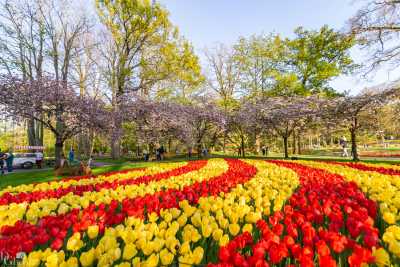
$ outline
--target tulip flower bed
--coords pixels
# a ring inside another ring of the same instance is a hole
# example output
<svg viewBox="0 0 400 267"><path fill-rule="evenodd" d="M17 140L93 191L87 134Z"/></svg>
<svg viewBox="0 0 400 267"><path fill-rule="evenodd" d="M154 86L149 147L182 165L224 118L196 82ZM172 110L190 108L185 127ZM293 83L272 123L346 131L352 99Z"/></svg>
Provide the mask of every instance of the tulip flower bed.
<svg viewBox="0 0 400 267"><path fill-rule="evenodd" d="M211 159L180 163L164 163L143 169L123 171L91 178L85 177L48 183L10 187L0 192L0 255L6 255L10 262L20 253L24 253L22 266L230 266L363 266L367 264L382 266L399 266L400 232L397 196L400 186L395 170L379 166L299 161L279 161L220 159ZM382 184L376 183L378 178L383 180Z"/></svg>

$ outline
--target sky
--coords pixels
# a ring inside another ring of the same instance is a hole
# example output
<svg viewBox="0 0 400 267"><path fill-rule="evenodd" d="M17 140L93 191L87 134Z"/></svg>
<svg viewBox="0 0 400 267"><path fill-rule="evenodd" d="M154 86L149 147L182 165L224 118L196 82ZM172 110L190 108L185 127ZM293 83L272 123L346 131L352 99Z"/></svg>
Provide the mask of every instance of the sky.
<svg viewBox="0 0 400 267"><path fill-rule="evenodd" d="M274 32L286 37L293 36L293 30L300 25L307 29L317 29L326 24L338 30L344 29L346 22L358 9L366 1L342 0L156 0L169 10L172 22L179 27L181 34L192 43L203 64L205 63L203 53L204 48L213 46L217 43L232 44L236 42L240 36L247 36L258 34ZM354 95L363 88L386 82L398 77L396 73L389 73L384 69L367 79L356 75L351 77L342 75L331 82L331 86L340 91L349 91ZM356 62L362 62L364 53L357 46L350 52Z"/></svg>

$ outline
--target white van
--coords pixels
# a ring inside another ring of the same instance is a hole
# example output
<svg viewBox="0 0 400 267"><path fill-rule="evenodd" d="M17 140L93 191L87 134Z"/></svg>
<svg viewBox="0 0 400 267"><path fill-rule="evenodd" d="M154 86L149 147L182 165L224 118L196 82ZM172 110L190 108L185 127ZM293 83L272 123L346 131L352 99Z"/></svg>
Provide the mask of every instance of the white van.
<svg viewBox="0 0 400 267"><path fill-rule="evenodd" d="M20 167L25 169L29 169L33 167L36 163L36 157L35 153L15 153L14 155L13 166L16 167Z"/></svg>

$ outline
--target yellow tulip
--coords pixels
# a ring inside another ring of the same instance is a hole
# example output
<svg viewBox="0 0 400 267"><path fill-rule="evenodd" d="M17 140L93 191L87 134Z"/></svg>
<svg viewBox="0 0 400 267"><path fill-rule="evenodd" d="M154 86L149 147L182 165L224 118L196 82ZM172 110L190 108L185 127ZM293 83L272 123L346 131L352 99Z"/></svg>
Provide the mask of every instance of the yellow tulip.
<svg viewBox="0 0 400 267"><path fill-rule="evenodd" d="M247 232L252 233L252 232L253 227L252 224L245 224L243 227L242 232Z"/></svg>
<svg viewBox="0 0 400 267"><path fill-rule="evenodd" d="M124 248L123 255L123 259L125 260L129 260L133 258L137 253L137 250L135 245L131 243L130 244L126 244Z"/></svg>
<svg viewBox="0 0 400 267"><path fill-rule="evenodd" d="M182 256L183 255L187 254L191 252L190 245L190 243L188 242L184 242L181 246L179 252Z"/></svg>
<svg viewBox="0 0 400 267"><path fill-rule="evenodd" d="M145 262L145 266L148 267L154 267L158 266L159 260L159 254L152 254Z"/></svg>
<svg viewBox="0 0 400 267"><path fill-rule="evenodd" d="M97 237L99 232L99 226L97 225L91 225L90 227L89 225L87 232L90 239L93 239Z"/></svg>
<svg viewBox="0 0 400 267"><path fill-rule="evenodd" d="M83 267L91 266L93 264L95 257L95 251L93 248L86 252L83 252L80 257L80 262Z"/></svg>
<svg viewBox="0 0 400 267"><path fill-rule="evenodd" d="M193 252L193 256L194 264L200 264L200 263L202 260L204 253L204 249L201 247L199 246L195 248Z"/></svg>
<svg viewBox="0 0 400 267"><path fill-rule="evenodd" d="M158 220L158 216L157 213L153 212L149 215L148 220L151 222L156 222Z"/></svg>
<svg viewBox="0 0 400 267"><path fill-rule="evenodd" d="M75 257L70 257L66 262L68 267L77 267L79 266L79 262L77 258Z"/></svg>
<svg viewBox="0 0 400 267"><path fill-rule="evenodd" d="M396 218L394 214L390 212L385 212L383 215L383 219L389 224L395 224L396 222Z"/></svg>
<svg viewBox="0 0 400 267"><path fill-rule="evenodd" d="M218 229L212 232L214 233L212 234L213 238L215 241L219 241L221 238L223 234L223 231L220 229Z"/></svg>
<svg viewBox="0 0 400 267"><path fill-rule="evenodd" d="M60 264L58 255L55 253L53 253L47 257L46 260L46 267L58 267L59 263Z"/></svg>
<svg viewBox="0 0 400 267"><path fill-rule="evenodd" d="M388 253L383 248L379 248L373 252L373 256L375 257L375 261L378 266L389 266L390 264L390 257Z"/></svg>
<svg viewBox="0 0 400 267"><path fill-rule="evenodd" d="M118 267L131 267L131 264L128 262L123 262L117 265L115 266Z"/></svg>
<svg viewBox="0 0 400 267"><path fill-rule="evenodd" d="M152 241L149 242L148 241L144 247L142 247L143 254L147 256L153 253L154 249L154 242Z"/></svg>
<svg viewBox="0 0 400 267"><path fill-rule="evenodd" d="M141 258L139 257L135 257L132 261L132 266L136 267L140 267L141 265Z"/></svg>
<svg viewBox="0 0 400 267"><path fill-rule="evenodd" d="M187 216L184 214L182 214L177 220L178 224L179 222L180 227L182 227L186 225L187 220Z"/></svg>
<svg viewBox="0 0 400 267"><path fill-rule="evenodd" d="M229 242L229 236L226 234L222 236L219 241L219 246L224 246L228 244Z"/></svg>
<svg viewBox="0 0 400 267"><path fill-rule="evenodd" d="M212 232L212 227L211 229L210 225L204 225L204 223L201 227L202 231L202 234L204 238L209 238L207 237L211 236Z"/></svg>
<svg viewBox="0 0 400 267"><path fill-rule="evenodd" d="M240 226L239 225L235 223L236 224L230 224L229 227L229 231L231 235L235 236L239 233L240 229Z"/></svg>
<svg viewBox="0 0 400 267"><path fill-rule="evenodd" d="M166 243L165 244L168 249L174 254L176 254L176 250L178 250L180 246L180 244L178 240L174 237L170 237L166 239Z"/></svg>
<svg viewBox="0 0 400 267"><path fill-rule="evenodd" d="M83 242L80 239L80 233L76 233L72 236L71 236L67 242L67 250L73 251L74 252L78 250L83 246Z"/></svg>
<svg viewBox="0 0 400 267"><path fill-rule="evenodd" d="M174 255L167 250L169 249L163 249L162 251L161 249L160 256L161 264L166 266L172 263L173 259L174 259Z"/></svg>

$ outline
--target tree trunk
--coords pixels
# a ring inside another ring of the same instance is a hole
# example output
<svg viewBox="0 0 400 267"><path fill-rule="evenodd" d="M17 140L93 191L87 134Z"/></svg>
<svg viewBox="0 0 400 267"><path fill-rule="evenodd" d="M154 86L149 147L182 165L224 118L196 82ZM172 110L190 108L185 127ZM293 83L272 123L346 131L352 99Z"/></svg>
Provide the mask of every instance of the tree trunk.
<svg viewBox="0 0 400 267"><path fill-rule="evenodd" d="M112 159L116 159L120 158L120 142L119 137L118 137L113 134L112 133L111 142L111 155Z"/></svg>
<svg viewBox="0 0 400 267"><path fill-rule="evenodd" d="M55 168L56 168L60 167L61 163L62 156L63 150L64 141L58 136L56 136L55 149Z"/></svg>
<svg viewBox="0 0 400 267"><path fill-rule="evenodd" d="M297 139L297 152L300 156L301 152L302 149L301 148L301 137L300 132L298 132Z"/></svg>
<svg viewBox="0 0 400 267"><path fill-rule="evenodd" d="M241 135L241 157L243 157L244 159L245 155L245 148L244 137L245 136Z"/></svg>
<svg viewBox="0 0 400 267"><path fill-rule="evenodd" d="M34 146L36 145L35 130L35 126L34 121L33 119L29 119L27 122L27 126L28 144L30 146Z"/></svg>
<svg viewBox="0 0 400 267"><path fill-rule="evenodd" d="M198 143L197 146L197 150L198 158L201 158L201 143Z"/></svg>
<svg viewBox="0 0 400 267"><path fill-rule="evenodd" d="M228 132L224 131L223 142L223 154L225 154L226 150L226 145L227 133Z"/></svg>
<svg viewBox="0 0 400 267"><path fill-rule="evenodd" d="M261 139L259 134L256 134L255 137L255 151L258 156L260 153L261 143Z"/></svg>
<svg viewBox="0 0 400 267"><path fill-rule="evenodd" d="M110 145L111 143L111 155L112 159L116 159L120 158L121 154L121 150L120 145L121 147L122 126L122 122L118 116L117 114L113 119L113 128L111 134ZM119 108L117 107L116 107L117 109ZM118 113L118 111L115 112Z"/></svg>
<svg viewBox="0 0 400 267"><path fill-rule="evenodd" d="M288 138L287 136L283 136L284 150L284 155L285 159L289 158L288 153Z"/></svg>
<svg viewBox="0 0 400 267"><path fill-rule="evenodd" d="M296 133L297 132L293 131L292 142L292 154L296 154Z"/></svg>
<svg viewBox="0 0 400 267"><path fill-rule="evenodd" d="M359 159L357 149L356 131L356 129L352 128L351 130L350 128L351 138L351 149L352 153L353 161L359 161Z"/></svg>

